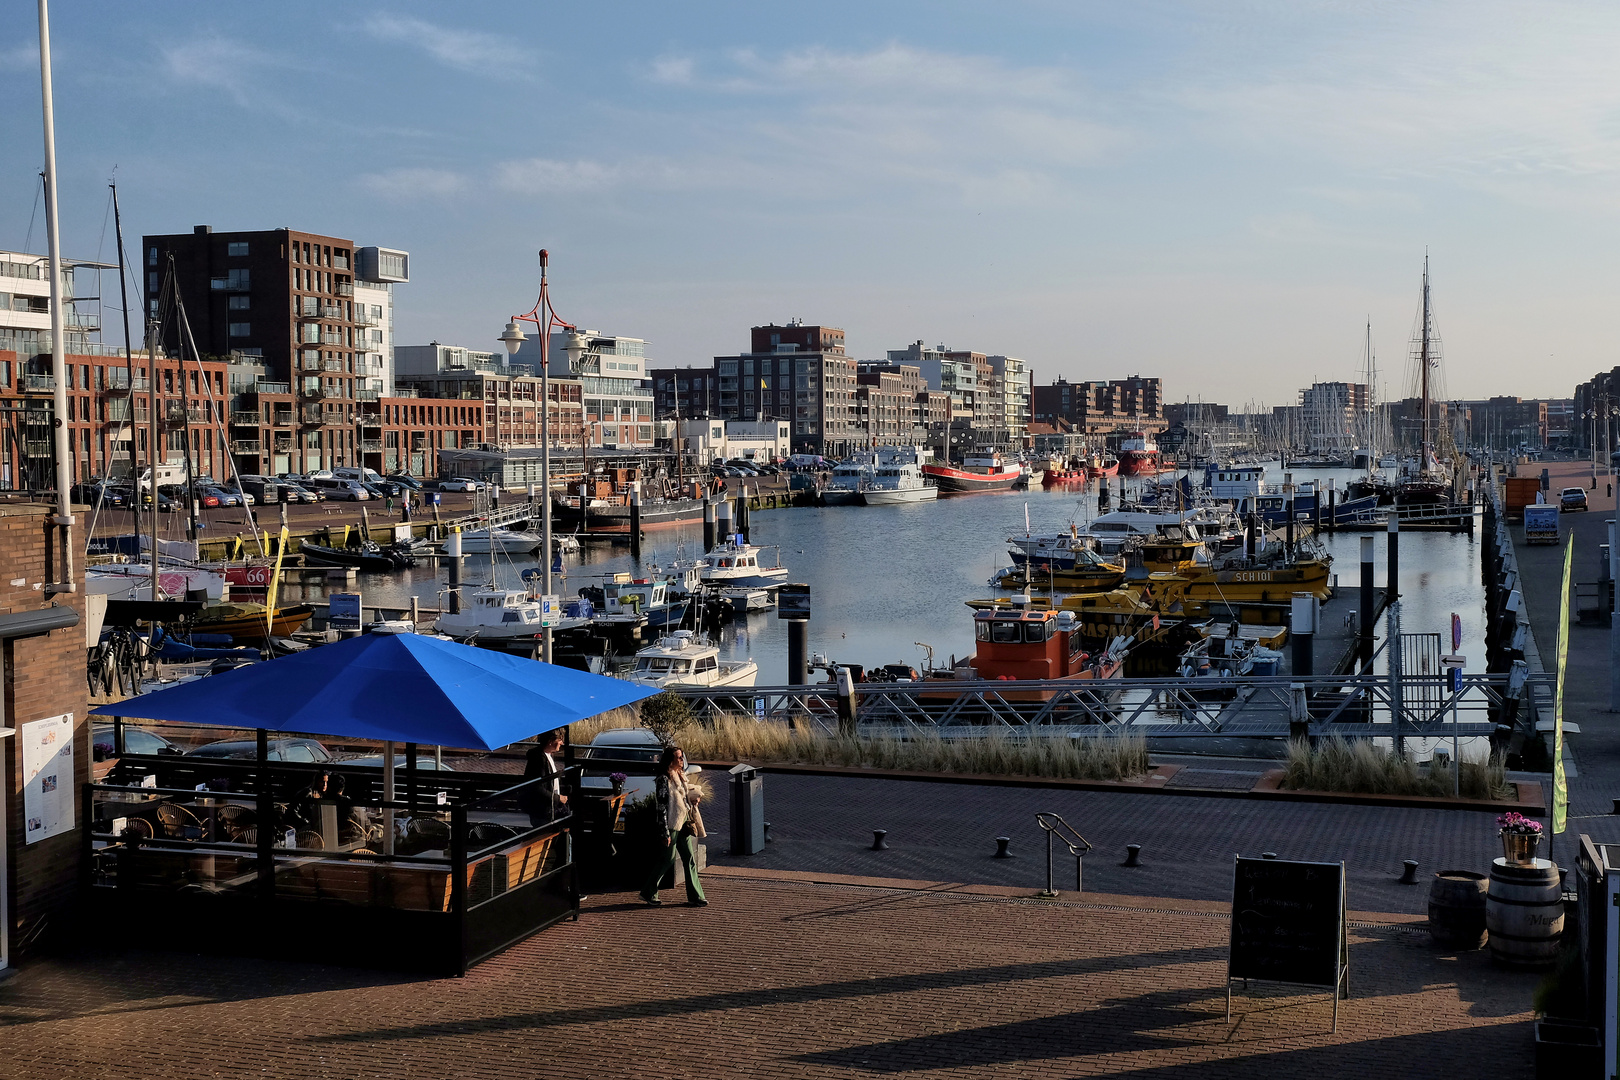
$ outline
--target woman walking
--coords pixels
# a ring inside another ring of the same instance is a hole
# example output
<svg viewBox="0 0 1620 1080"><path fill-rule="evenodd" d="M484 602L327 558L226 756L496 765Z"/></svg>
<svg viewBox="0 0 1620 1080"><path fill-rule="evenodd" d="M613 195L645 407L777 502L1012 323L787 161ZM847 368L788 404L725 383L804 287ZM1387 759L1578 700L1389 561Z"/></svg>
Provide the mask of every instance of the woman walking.
<svg viewBox="0 0 1620 1080"><path fill-rule="evenodd" d="M654 798L662 830L663 849L656 861L656 868L640 895L644 902L659 907L658 889L664 875L670 871L678 853L683 865L688 903L693 906L707 906L707 901L697 874L695 840L706 835L699 810L701 792L686 783L684 751L678 746L665 747L659 761Z"/></svg>

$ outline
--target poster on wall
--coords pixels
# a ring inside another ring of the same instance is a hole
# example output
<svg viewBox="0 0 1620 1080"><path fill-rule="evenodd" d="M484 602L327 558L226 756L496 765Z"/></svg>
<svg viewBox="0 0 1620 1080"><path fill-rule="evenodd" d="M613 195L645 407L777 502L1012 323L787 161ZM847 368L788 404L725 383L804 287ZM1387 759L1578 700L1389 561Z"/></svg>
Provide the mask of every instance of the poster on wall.
<svg viewBox="0 0 1620 1080"><path fill-rule="evenodd" d="M73 714L65 715L24 723L21 728L24 781L25 843L32 843L73 829L75 823L73 799Z"/></svg>

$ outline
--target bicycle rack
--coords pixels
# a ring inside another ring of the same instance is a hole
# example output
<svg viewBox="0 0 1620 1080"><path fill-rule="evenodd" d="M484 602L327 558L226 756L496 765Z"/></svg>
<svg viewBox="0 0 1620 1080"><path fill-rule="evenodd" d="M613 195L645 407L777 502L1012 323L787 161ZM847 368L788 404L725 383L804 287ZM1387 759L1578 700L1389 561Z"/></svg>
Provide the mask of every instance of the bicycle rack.
<svg viewBox="0 0 1620 1080"><path fill-rule="evenodd" d="M1054 898L1058 895L1054 885L1053 854L1053 843L1054 837L1065 845L1076 860L1076 892L1082 892L1082 858L1084 853L1092 849L1092 845L1059 815L1052 812L1036 813L1037 824L1046 832L1047 860L1047 888L1037 895L1047 898Z"/></svg>

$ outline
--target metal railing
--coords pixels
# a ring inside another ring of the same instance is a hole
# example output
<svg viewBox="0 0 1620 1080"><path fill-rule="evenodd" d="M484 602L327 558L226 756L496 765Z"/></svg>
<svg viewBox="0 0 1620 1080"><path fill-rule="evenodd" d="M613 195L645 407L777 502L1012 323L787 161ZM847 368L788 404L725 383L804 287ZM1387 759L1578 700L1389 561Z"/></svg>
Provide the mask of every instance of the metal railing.
<svg viewBox="0 0 1620 1080"><path fill-rule="evenodd" d="M24 374L21 380L22 384L20 388L26 392L36 392L53 391L55 387L54 375Z"/></svg>
<svg viewBox="0 0 1620 1080"><path fill-rule="evenodd" d="M380 397L380 392L375 390L363 389L356 389L353 395L354 399L358 401L378 401Z"/></svg>
<svg viewBox="0 0 1620 1080"><path fill-rule="evenodd" d="M262 417L261 413L255 410L237 410L230 413L230 422L234 425L243 425L256 426L261 423Z"/></svg>
<svg viewBox="0 0 1620 1080"><path fill-rule="evenodd" d="M353 287L351 283L345 282L338 282L334 284L333 291L336 295L348 297L352 297L353 293Z"/></svg>
<svg viewBox="0 0 1620 1080"><path fill-rule="evenodd" d="M1099 736L1136 735L1155 741L1170 738L1285 738L1299 734L1392 737L1487 737L1533 710L1552 692L1552 675L1465 673L1460 692L1452 693L1442 675L1393 679L1382 673L1368 675L1250 678L975 681L937 680L912 683L859 683L849 704L858 730L873 734L933 733L949 737L983 736L988 733ZM829 733L839 730L840 701L834 683L807 686L677 690L700 718L742 713L765 719L806 723Z"/></svg>
<svg viewBox="0 0 1620 1080"><path fill-rule="evenodd" d="M292 392L290 383L259 380L246 392L261 394L288 394Z"/></svg>
<svg viewBox="0 0 1620 1080"><path fill-rule="evenodd" d="M261 445L258 440L248 440L240 439L238 440L232 440L231 444L233 453L242 454L252 454L257 455L260 451Z"/></svg>

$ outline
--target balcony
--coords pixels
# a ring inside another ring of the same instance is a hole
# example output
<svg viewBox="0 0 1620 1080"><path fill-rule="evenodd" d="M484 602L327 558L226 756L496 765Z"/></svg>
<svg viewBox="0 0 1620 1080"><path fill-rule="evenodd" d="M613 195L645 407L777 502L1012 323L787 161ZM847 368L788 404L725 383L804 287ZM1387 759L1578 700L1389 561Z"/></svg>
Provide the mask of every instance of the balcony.
<svg viewBox="0 0 1620 1080"><path fill-rule="evenodd" d="M343 309L341 305L335 303L307 302L302 305L297 317L301 320L317 320L321 319L336 320L343 320Z"/></svg>
<svg viewBox="0 0 1620 1080"><path fill-rule="evenodd" d="M319 386L314 386L310 387L302 387L298 393L302 398L318 400L328 397L328 388Z"/></svg>
<svg viewBox="0 0 1620 1080"><path fill-rule="evenodd" d="M339 282L334 285L333 292L338 295L348 297L352 297L353 293L353 287L351 283L345 282Z"/></svg>
<svg viewBox="0 0 1620 1080"><path fill-rule="evenodd" d="M240 439L230 441L233 454L244 454L257 456L260 451L260 443L257 439L251 440Z"/></svg>
<svg viewBox="0 0 1620 1080"><path fill-rule="evenodd" d="M120 395L131 392L144 393L150 391L150 380L145 377L128 378L127 372L109 368L107 385L102 389L106 394Z"/></svg>
<svg viewBox="0 0 1620 1080"><path fill-rule="evenodd" d="M344 345L346 339L344 334L340 332L326 332L321 335L321 343L333 345Z"/></svg>
<svg viewBox="0 0 1620 1080"><path fill-rule="evenodd" d="M26 393L55 391L55 376L38 374L23 374L20 389Z"/></svg>
<svg viewBox="0 0 1620 1080"><path fill-rule="evenodd" d="M292 451L294 447L294 441L289 437L284 437L278 436L274 441L272 450L276 453L287 453Z"/></svg>
<svg viewBox="0 0 1620 1080"><path fill-rule="evenodd" d="M299 370L310 371L317 371L321 370L321 362L318 358L312 357L307 357L300 360L298 366Z"/></svg>
<svg viewBox="0 0 1620 1080"><path fill-rule="evenodd" d="M379 400L380 392L375 390L363 389L354 391L354 399L360 401L370 401L374 402Z"/></svg>
<svg viewBox="0 0 1620 1080"><path fill-rule="evenodd" d="M247 411L233 411L230 415L230 424L240 426L258 426L261 422L261 413L255 410Z"/></svg>
<svg viewBox="0 0 1620 1080"><path fill-rule="evenodd" d="M364 309L366 305L357 305L357 310L353 320L355 324L365 327L378 327L382 325L382 321L380 317L372 316Z"/></svg>
<svg viewBox="0 0 1620 1080"><path fill-rule="evenodd" d="M282 382L273 382L261 380L254 383L248 392L258 394L277 394L286 395L292 392L290 383Z"/></svg>
<svg viewBox="0 0 1620 1080"><path fill-rule="evenodd" d="M289 411L276 411L272 422L273 426L282 427L292 426L293 420L293 414Z"/></svg>
<svg viewBox="0 0 1620 1080"><path fill-rule="evenodd" d="M321 425L324 421L323 413L321 407L317 406L305 406L300 412L299 416L301 425Z"/></svg>
<svg viewBox="0 0 1620 1080"><path fill-rule="evenodd" d="M321 362L321 369L328 372L341 373L346 371L346 367L343 361L333 360L325 360Z"/></svg>
<svg viewBox="0 0 1620 1080"><path fill-rule="evenodd" d="M383 449L383 442L379 439L361 439L360 444L361 452L374 453L380 453Z"/></svg>

